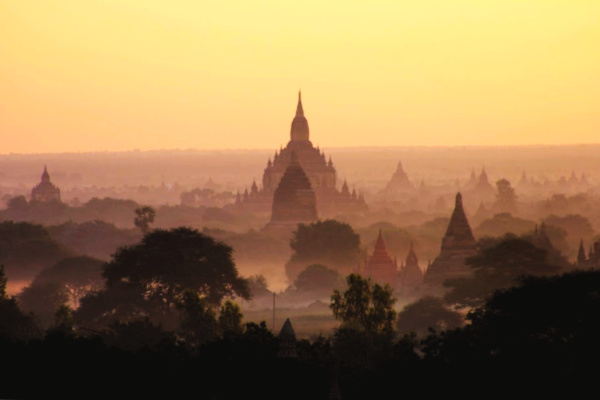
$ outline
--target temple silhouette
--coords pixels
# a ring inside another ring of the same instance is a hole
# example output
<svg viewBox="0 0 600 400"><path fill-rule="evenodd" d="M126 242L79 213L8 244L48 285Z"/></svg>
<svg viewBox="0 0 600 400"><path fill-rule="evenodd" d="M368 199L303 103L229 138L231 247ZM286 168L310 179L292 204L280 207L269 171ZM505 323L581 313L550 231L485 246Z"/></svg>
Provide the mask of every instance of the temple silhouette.
<svg viewBox="0 0 600 400"><path fill-rule="evenodd" d="M270 222L265 226L264 231L270 231L279 230L290 231L296 228L298 223L309 223L317 220L318 216L317 209L317 202L314 190L312 188L311 183L297 159L296 153L292 151L290 162L273 195L271 218Z"/></svg>
<svg viewBox="0 0 600 400"><path fill-rule="evenodd" d="M285 148L275 151L273 159L269 158L263 173L261 188L254 181L249 192L247 188L242 195L238 192L235 205L238 210L256 212L268 212L272 207L274 195L292 160L292 154L294 154L298 163L308 179L315 194L320 214L325 217L336 215L342 212L355 212L366 211L367 207L362 193L358 193L354 190L350 191L347 182L342 183L341 189L337 190L337 172L330 157L326 159L325 153L311 142L308 122L304 114L301 94L299 91L296 112L291 124L290 139Z"/></svg>
<svg viewBox="0 0 600 400"><path fill-rule="evenodd" d="M373 253L370 258L365 259L362 273L376 282L382 284L389 284L399 295L406 295L413 294L420 288L423 283L423 273L419 266L412 242L406 260L406 264L399 267L396 258L391 258L380 228L378 237L375 244Z"/></svg>
<svg viewBox="0 0 600 400"><path fill-rule="evenodd" d="M455 207L445 234L442 241L440 254L428 268L425 274L424 280L427 285L441 287L444 280L450 278L467 276L472 273L465 264L466 257L476 255L476 243L463 208L462 197L460 192L456 194L455 203Z"/></svg>
<svg viewBox="0 0 600 400"><path fill-rule="evenodd" d="M41 177L41 182L31 189L31 201L44 202L61 201L60 193L60 189L52 183L51 183L49 174L45 165L44 170Z"/></svg>

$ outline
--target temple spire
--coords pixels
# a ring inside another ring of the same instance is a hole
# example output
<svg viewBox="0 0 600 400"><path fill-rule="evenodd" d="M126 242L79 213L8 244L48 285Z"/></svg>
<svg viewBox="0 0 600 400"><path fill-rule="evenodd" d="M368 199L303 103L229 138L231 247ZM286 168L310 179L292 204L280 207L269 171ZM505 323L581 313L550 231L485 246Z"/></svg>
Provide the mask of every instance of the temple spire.
<svg viewBox="0 0 600 400"><path fill-rule="evenodd" d="M298 97L298 101L296 113L297 116L304 116L304 113L302 103L301 94L301 90L299 90Z"/></svg>
<svg viewBox="0 0 600 400"><path fill-rule="evenodd" d="M296 142L305 142L309 141L309 129L307 120L304 115L303 107L301 97L301 93L299 90L298 97L298 101L296 113L291 125L291 141Z"/></svg>

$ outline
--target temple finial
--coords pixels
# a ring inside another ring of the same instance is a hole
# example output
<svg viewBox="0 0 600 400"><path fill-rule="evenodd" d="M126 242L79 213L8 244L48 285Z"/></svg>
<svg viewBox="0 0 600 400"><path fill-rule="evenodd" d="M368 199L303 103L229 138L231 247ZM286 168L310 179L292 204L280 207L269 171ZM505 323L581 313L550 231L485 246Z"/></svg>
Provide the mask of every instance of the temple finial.
<svg viewBox="0 0 600 400"><path fill-rule="evenodd" d="M299 89L298 97L298 101L296 114L297 116L299 115L303 116L304 115L301 96L301 92Z"/></svg>

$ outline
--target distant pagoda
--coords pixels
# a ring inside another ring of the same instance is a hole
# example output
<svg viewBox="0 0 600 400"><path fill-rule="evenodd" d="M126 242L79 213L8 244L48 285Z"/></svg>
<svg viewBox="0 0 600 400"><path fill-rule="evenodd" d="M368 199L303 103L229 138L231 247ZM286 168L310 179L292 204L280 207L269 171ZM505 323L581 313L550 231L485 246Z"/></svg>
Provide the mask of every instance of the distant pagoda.
<svg viewBox="0 0 600 400"><path fill-rule="evenodd" d="M295 346L296 344L296 335L289 318L287 318L284 323L280 332L278 336L279 342L279 350L277 356L279 358L296 358L297 354Z"/></svg>
<svg viewBox="0 0 600 400"><path fill-rule="evenodd" d="M393 287L397 286L399 277L397 261L391 257L388 251L380 228L379 233L372 256L365 261L364 270L364 274L380 284L388 284Z"/></svg>
<svg viewBox="0 0 600 400"><path fill-rule="evenodd" d="M450 278L470 275L471 272L465 264L465 259L470 256L476 254L476 243L463 208L462 195L457 193L455 201L455 207L446 232L442 240L441 250L440 254L429 267L425 274L425 283L429 285L437 285L441 286L445 279Z"/></svg>
<svg viewBox="0 0 600 400"><path fill-rule="evenodd" d="M413 292L423 284L424 275L419 265L418 259L414 250L412 241L410 247L406 260L406 264L400 269L400 290L403 294L407 294Z"/></svg>
<svg viewBox="0 0 600 400"><path fill-rule="evenodd" d="M60 194L60 190L58 187L51 183L49 174L47 170L46 166L44 166L44 170L41 177L41 182L31 189L31 201L44 202L61 201Z"/></svg>
<svg viewBox="0 0 600 400"><path fill-rule="evenodd" d="M410 181L406 173L403 168L401 161L399 161L395 172L386 186L383 191L384 198L387 200L399 200L403 197L409 194L415 193L416 189L414 185Z"/></svg>
<svg viewBox="0 0 600 400"><path fill-rule="evenodd" d="M275 192L287 169L292 160L292 153L295 153L297 161L306 175L317 198L320 210L323 214L330 215L345 211L363 211L367 209L363 195L354 190L350 191L346 182L342 186L341 190L337 190L337 173L330 156L327 160L324 152L310 142L310 134L308 122L305 116L300 92L299 92L296 112L291 124L290 139L286 147L274 152L273 160L269 159L263 173L262 182L262 187L258 188L254 181L250 193L244 192L243 196L239 195L235 205L238 209L253 211L267 211L271 206L271 201Z"/></svg>

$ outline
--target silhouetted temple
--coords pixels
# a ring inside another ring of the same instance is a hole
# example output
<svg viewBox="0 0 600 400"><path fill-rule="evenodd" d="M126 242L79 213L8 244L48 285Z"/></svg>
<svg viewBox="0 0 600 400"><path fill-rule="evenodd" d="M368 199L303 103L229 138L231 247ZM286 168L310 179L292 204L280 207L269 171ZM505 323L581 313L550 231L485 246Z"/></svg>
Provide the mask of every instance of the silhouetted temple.
<svg viewBox="0 0 600 400"><path fill-rule="evenodd" d="M296 335L289 318L287 318L278 336L279 342L279 350L277 356L279 358L296 358L297 356L295 345L296 345Z"/></svg>
<svg viewBox="0 0 600 400"><path fill-rule="evenodd" d="M380 229L379 233L372 256L365 261L364 270L364 275L371 278L375 281L381 284L388 284L393 287L397 287L399 276L397 263L396 259L392 259L388 252L387 248Z"/></svg>
<svg viewBox="0 0 600 400"><path fill-rule="evenodd" d="M423 273L419 265L418 259L414 251L414 247L411 241L410 249L406 259L406 264L400 270L400 291L406 294L413 291L422 285L424 277Z"/></svg>
<svg viewBox="0 0 600 400"><path fill-rule="evenodd" d="M61 201L60 196L60 189L56 186L50 182L50 177L45 165L43 173L41 177L41 182L34 187L31 192L31 200L40 202Z"/></svg>
<svg viewBox="0 0 600 400"><path fill-rule="evenodd" d="M586 269L589 268L600 268L600 241L594 242L589 251L587 258L583 244L583 240L581 239L578 253L576 265L577 267Z"/></svg>
<svg viewBox="0 0 600 400"><path fill-rule="evenodd" d="M455 208L452 215L446 232L442 240L441 250L440 254L428 268L425 275L425 283L432 285L442 285L443 281L448 278L458 277L468 275L471 273L469 269L465 264L465 259L470 256L476 254L476 243L463 208L461 193L457 193L455 203Z"/></svg>
<svg viewBox="0 0 600 400"><path fill-rule="evenodd" d="M296 113L291 125L290 140L284 149L275 152L273 160L269 159L263 173L261 189L254 182L250 193L246 194L237 201L237 207L253 211L267 211L271 205L272 198L291 161L292 153L296 154L297 160L307 176L316 195L319 206L320 212L325 215L337 213L341 211L363 211L367 208L362 194L350 191L346 182L342 186L341 190L337 190L337 174L330 156L328 161L323 151L313 145L309 137L309 126L304 113L300 92L299 94Z"/></svg>
<svg viewBox="0 0 600 400"><path fill-rule="evenodd" d="M316 221L318 217L317 208L317 202L315 193L307 176L298 161L294 152L292 152L290 162L287 167L285 172L276 189L273 196L271 221L264 229L271 230L279 227L292 229L296 227L298 223L307 223Z"/></svg>
<svg viewBox="0 0 600 400"><path fill-rule="evenodd" d="M416 189L410 181L406 173L403 168L401 161L399 161L395 172L386 186L383 191L384 198L389 201L395 200L399 200L408 194L416 193Z"/></svg>

